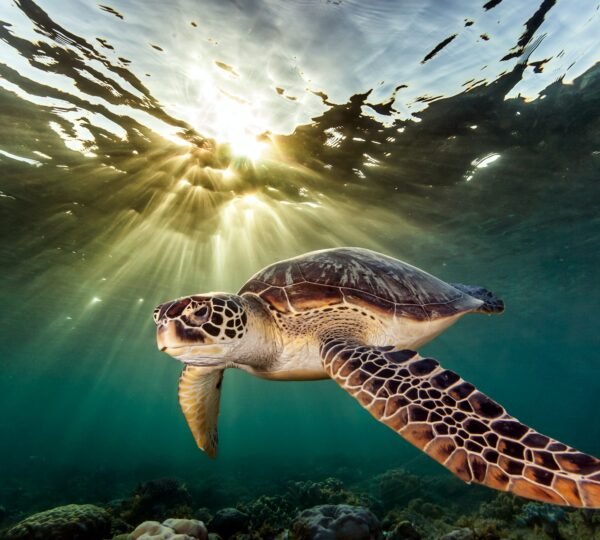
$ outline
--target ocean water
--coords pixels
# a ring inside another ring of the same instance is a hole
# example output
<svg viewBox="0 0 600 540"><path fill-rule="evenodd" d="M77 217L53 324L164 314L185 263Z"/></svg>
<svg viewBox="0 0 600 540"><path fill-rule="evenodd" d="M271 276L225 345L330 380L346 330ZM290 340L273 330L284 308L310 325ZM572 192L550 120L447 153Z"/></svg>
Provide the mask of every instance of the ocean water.
<svg viewBox="0 0 600 540"><path fill-rule="evenodd" d="M497 496L491 490L465 485L371 416L333 382L268 382L228 369L222 393L218 458L212 461L196 448L177 403L177 382L182 365L156 349L152 311L157 304L184 295L209 291L236 292L251 275L267 264L315 249L356 245L398 257L447 281L483 285L502 297L508 309L501 316L469 315L423 349L501 403L521 421L584 452L600 456L600 336L598 332L600 243L600 132L599 4L595 1L322 1L112 0L4 0L0 6L0 529L33 513L69 503L89 503L112 508L143 482L176 477L191 494L190 508L208 507L212 512L289 489L290 482L319 482L334 476L350 489L366 490L377 476L402 467L421 500L431 496L443 514L464 500L463 515ZM598 513L589 512L589 534L600 533ZM387 511L373 503L372 509L382 521ZM556 538L538 524L540 538ZM585 537L565 529L559 537Z"/></svg>

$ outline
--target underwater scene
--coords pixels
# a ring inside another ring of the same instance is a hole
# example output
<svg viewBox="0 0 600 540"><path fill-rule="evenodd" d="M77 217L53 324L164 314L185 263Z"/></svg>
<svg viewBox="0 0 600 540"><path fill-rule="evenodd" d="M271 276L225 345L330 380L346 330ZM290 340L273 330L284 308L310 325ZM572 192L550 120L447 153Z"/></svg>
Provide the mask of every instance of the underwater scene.
<svg viewBox="0 0 600 540"><path fill-rule="evenodd" d="M596 0L1 0L0 15L0 539L253 539L392 540L600 539L600 443L600 3Z"/></svg>

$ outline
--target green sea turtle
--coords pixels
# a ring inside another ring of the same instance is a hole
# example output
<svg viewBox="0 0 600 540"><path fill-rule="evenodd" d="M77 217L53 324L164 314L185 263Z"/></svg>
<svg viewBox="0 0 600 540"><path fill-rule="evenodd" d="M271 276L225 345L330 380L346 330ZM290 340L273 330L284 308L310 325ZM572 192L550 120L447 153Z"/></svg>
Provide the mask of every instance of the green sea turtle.
<svg viewBox="0 0 600 540"><path fill-rule="evenodd" d="M571 506L600 508L600 460L534 431L508 414L503 407L433 359L422 357L414 350L429 341L466 313L502 313L503 302L484 288L444 282L418 268L379 253L360 248L340 248L313 252L274 264L256 273L237 294L211 293L188 296L159 305L154 312L158 348L185 364L179 385L179 402L198 446L213 458L216 454L219 401L224 370L233 366L265 379L290 380L333 379L375 417L465 481L474 482L536 500Z"/></svg>

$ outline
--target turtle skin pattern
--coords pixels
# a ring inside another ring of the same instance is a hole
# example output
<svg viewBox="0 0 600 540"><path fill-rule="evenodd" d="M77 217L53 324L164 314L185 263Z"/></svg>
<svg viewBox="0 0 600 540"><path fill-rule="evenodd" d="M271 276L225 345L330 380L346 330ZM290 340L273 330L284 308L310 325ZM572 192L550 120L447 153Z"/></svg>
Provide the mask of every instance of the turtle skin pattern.
<svg viewBox="0 0 600 540"><path fill-rule="evenodd" d="M508 414L503 407L482 393L454 372L443 368L435 359L421 357L417 352L389 347L371 347L341 339L331 339L321 345L321 356L326 373L361 403L372 415L439 462L467 483L474 482L543 502L580 507L600 508L600 460L578 451L535 431Z"/></svg>

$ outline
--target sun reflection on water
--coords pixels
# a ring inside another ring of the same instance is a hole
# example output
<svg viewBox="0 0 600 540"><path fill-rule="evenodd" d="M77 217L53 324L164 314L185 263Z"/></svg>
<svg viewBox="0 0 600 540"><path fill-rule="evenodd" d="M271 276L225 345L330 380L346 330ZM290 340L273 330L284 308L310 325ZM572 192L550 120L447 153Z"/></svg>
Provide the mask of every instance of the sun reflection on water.
<svg viewBox="0 0 600 540"><path fill-rule="evenodd" d="M219 143L228 145L234 157L241 157L256 162L268 152L269 145L264 134L269 131L266 122L262 120L260 100L252 101L252 96L238 97L222 89L215 74L208 70L194 66L187 71L185 101L167 107L174 115L185 120L199 132L215 139Z"/></svg>

